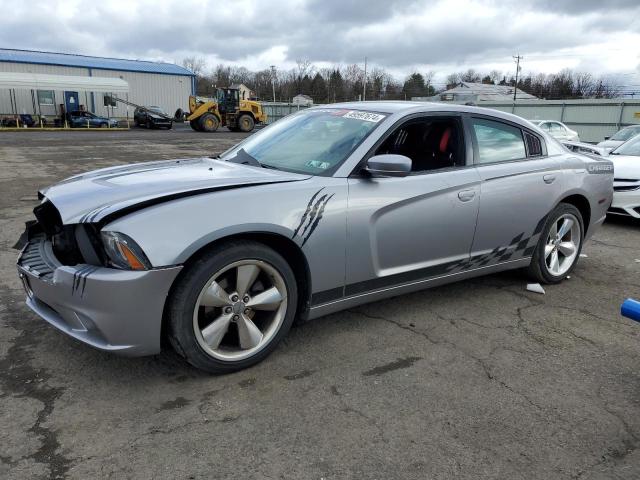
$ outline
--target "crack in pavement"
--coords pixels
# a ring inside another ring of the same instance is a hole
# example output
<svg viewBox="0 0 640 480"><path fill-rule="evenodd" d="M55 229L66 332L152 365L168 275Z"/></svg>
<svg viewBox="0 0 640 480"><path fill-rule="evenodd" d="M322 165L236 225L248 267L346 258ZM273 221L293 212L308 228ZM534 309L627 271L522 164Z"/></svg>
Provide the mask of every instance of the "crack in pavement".
<svg viewBox="0 0 640 480"><path fill-rule="evenodd" d="M19 329L10 321L11 327L20 332L18 336L13 340L6 354L0 361L0 383L4 392L0 398L12 395L18 398L30 398L40 402L43 406L29 430L39 438L41 443L38 450L13 462L15 464L21 460L30 459L38 463L46 465L49 470L49 479L65 478L72 464L72 461L59 451L61 446L58 439L56 431L44 426L54 409L56 400L67 390L62 387L51 387L47 383L51 376L45 371L34 368L31 364L34 349L38 344L37 338L41 338L33 330ZM10 318L18 318L25 315L18 296L6 287L0 287L2 298L11 298L16 300L9 305L6 312ZM44 324L40 324L36 330L49 327Z"/></svg>
<svg viewBox="0 0 640 480"><path fill-rule="evenodd" d="M453 342L446 340L434 340L424 333L385 317L373 315L357 310L352 309L347 312L358 314L367 318L384 321L421 336L425 338L431 343L435 345L449 345L478 364L481 368L488 380L496 383L518 397L522 398L525 402L534 407L541 412L545 411L542 407L538 405L524 394L515 390L505 382L497 378L492 372L490 367L486 363L488 359L483 359L472 354ZM447 319L441 315L437 314L436 312L432 312L439 318L446 321Z"/></svg>
<svg viewBox="0 0 640 480"><path fill-rule="evenodd" d="M605 385L599 385L597 392L597 396L601 402L602 409L615 418L622 426L626 434L630 437L622 440L621 448L609 447L606 452L602 455L598 461L580 470L571 477L575 480L581 478L584 474L588 473L599 466L604 464L610 461L619 462L635 451L640 447L640 438L633 430L626 420L618 413L609 408L606 401L602 397L602 390Z"/></svg>
<svg viewBox="0 0 640 480"><path fill-rule="evenodd" d="M638 248L637 247L629 246L624 246L611 243L600 240L594 239L596 238L591 238L590 241L595 244L602 245L607 247L625 249L636 250L637 252Z"/></svg>
<svg viewBox="0 0 640 480"><path fill-rule="evenodd" d="M338 402L340 403L343 408L339 409L345 413L353 413L365 420L368 424L374 427L378 432L379 437L381 438L382 442L386 444L389 442L385 434L383 427L378 424L375 420L367 415L361 411L349 405L344 401L343 396L339 391L335 385L331 385L331 391L332 395L338 398Z"/></svg>

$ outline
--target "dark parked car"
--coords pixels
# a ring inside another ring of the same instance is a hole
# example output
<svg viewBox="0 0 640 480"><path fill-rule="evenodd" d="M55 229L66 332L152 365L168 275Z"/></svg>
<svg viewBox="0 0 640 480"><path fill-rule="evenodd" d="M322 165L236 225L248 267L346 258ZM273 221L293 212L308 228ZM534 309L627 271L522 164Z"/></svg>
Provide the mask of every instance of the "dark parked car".
<svg viewBox="0 0 640 480"><path fill-rule="evenodd" d="M134 122L136 126L150 128L159 128L163 127L171 130L173 121L170 116L157 106L152 106L148 107L137 107L134 112Z"/></svg>
<svg viewBox="0 0 640 480"><path fill-rule="evenodd" d="M103 117L98 116L90 112L82 111L72 111L67 114L69 125L73 128L113 128L118 126L118 122L116 119Z"/></svg>

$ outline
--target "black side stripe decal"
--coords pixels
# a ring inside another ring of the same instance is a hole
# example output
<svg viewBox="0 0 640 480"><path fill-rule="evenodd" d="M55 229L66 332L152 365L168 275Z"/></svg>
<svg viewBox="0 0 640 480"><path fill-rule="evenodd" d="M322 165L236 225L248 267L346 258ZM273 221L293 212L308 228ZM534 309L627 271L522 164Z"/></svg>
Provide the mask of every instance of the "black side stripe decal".
<svg viewBox="0 0 640 480"><path fill-rule="evenodd" d="M466 271L495 265L512 260L516 260L532 256L534 252L547 219L546 215L538 222L532 234L526 238L523 231L511 239L508 245L496 247L488 253L476 255L472 257L420 269L383 277L374 278L346 285L343 292L338 288L317 292L312 295L311 306L316 306L348 296L374 291L378 289L399 286L410 282L427 280L445 275L461 273Z"/></svg>
<svg viewBox="0 0 640 480"><path fill-rule="evenodd" d="M293 239L296 235L297 235L307 219L311 210L314 201L324 188L325 187L323 187L314 194L309 201L305 211L301 219L299 224L296 228L292 236Z"/></svg>
<svg viewBox="0 0 640 480"><path fill-rule="evenodd" d="M307 235L302 242L302 246L304 246L318 225L323 216L324 209L328 203L335 194L331 194L321 205L319 210Z"/></svg>
<svg viewBox="0 0 640 480"><path fill-rule="evenodd" d="M309 220L305 227L300 235L303 238L316 217L319 211L321 205L327 197L326 193L320 197L316 202L313 207L309 217Z"/></svg>
<svg viewBox="0 0 640 480"><path fill-rule="evenodd" d="M313 233L317 228L323 216L324 211L328 203L335 194L327 195L329 194L320 195L324 188L324 187L315 192L309 201L299 223L293 233L292 238L298 236L302 238L302 242L301 246L305 245Z"/></svg>

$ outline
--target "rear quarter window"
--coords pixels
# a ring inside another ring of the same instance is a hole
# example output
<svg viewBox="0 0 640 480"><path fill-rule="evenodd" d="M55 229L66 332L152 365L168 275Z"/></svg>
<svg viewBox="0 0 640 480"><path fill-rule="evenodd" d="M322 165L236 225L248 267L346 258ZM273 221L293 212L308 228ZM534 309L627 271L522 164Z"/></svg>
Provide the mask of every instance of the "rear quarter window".
<svg viewBox="0 0 640 480"><path fill-rule="evenodd" d="M527 153L529 157L533 157L542 156L543 154L542 144L540 138L530 133L526 132L524 133L527 147Z"/></svg>

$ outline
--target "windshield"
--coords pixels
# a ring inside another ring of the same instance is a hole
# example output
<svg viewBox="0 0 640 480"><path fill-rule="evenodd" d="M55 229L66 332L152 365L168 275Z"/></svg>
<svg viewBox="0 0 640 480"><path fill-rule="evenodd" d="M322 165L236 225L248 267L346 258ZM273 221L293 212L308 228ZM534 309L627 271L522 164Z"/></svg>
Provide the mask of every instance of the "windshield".
<svg viewBox="0 0 640 480"><path fill-rule="evenodd" d="M619 155L640 156L640 136L638 136L621 145L610 153L612 155Z"/></svg>
<svg viewBox="0 0 640 480"><path fill-rule="evenodd" d="M165 115L165 113L161 108L156 106L151 106L153 107L149 107L148 110L154 113L159 113L157 114Z"/></svg>
<svg viewBox="0 0 640 480"><path fill-rule="evenodd" d="M620 141L625 141L640 133L640 127L630 127L632 128L627 127L619 131L612 136L609 140Z"/></svg>
<svg viewBox="0 0 640 480"><path fill-rule="evenodd" d="M329 175L342 163L385 117L385 115L373 112L341 109L314 109L300 112L281 119L266 129L254 135L223 155L223 160L260 165L264 167L315 175Z"/></svg>

